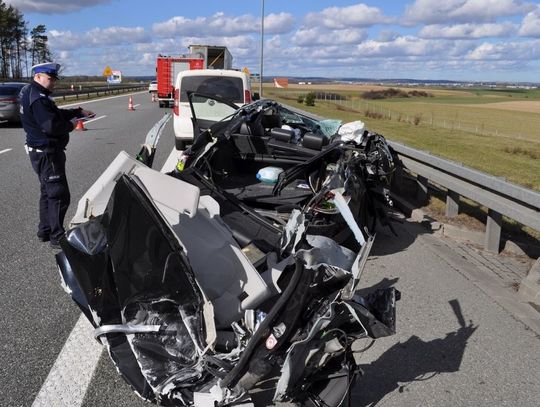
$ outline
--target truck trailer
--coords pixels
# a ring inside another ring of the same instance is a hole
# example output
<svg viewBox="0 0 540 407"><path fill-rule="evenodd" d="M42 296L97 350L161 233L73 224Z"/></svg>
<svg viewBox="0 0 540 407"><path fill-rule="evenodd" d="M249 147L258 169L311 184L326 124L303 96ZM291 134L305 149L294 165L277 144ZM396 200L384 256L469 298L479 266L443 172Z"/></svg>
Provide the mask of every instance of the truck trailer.
<svg viewBox="0 0 540 407"><path fill-rule="evenodd" d="M223 46L197 45L191 45L188 47L190 55L197 55L203 59L203 69L223 69L228 70L232 69L233 58L227 47Z"/></svg>

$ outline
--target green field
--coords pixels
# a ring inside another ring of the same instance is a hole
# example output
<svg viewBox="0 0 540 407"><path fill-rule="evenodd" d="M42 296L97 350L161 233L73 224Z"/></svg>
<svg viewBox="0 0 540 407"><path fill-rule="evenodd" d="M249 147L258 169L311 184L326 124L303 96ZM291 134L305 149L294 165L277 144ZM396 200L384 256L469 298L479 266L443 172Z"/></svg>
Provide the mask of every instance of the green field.
<svg viewBox="0 0 540 407"><path fill-rule="evenodd" d="M336 90L329 86L325 91L342 96L344 100L317 100L314 108L297 103L297 96L301 93L305 94L310 90L265 88L264 96L330 118L338 118L344 121L363 120L369 130L383 134L390 140L397 141L464 164L496 176L503 177L512 182L540 191L540 113L534 112L540 102L540 90L504 89L474 89L438 92L431 89L424 89L433 93L433 97L414 97L364 101L360 96L361 92L350 90ZM493 103L517 102L509 105L487 105Z"/></svg>

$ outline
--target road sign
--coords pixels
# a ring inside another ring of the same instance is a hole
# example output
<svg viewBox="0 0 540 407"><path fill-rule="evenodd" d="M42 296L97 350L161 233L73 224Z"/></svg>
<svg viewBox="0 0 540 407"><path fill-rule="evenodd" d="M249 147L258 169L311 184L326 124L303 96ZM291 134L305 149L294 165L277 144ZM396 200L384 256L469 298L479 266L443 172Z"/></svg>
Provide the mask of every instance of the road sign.
<svg viewBox="0 0 540 407"><path fill-rule="evenodd" d="M102 75L107 77L112 75L113 73L113 72L110 66L106 66L104 70Z"/></svg>
<svg viewBox="0 0 540 407"><path fill-rule="evenodd" d="M110 84L120 84L122 81L122 75L121 71L116 70L112 70L110 75L107 78L107 82Z"/></svg>

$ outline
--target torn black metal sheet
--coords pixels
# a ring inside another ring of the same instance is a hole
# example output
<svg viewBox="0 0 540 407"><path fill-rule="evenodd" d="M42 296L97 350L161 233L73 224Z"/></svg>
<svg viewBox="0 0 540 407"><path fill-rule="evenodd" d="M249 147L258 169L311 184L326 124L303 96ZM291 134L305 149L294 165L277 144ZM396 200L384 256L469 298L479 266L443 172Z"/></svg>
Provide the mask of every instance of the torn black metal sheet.
<svg viewBox="0 0 540 407"><path fill-rule="evenodd" d="M173 391L179 381L195 383L205 376L201 356L206 347L203 308L204 300L180 245L152 203L136 180L124 175L117 183L105 212L102 216L71 230L61 244L70 266L75 269L77 280L85 294L89 310L96 327L116 325L145 326L161 326L158 332L127 334L112 332L100 336L110 349L111 356L122 374L141 396L152 400L155 392L164 398L174 397L167 393L167 385Z"/></svg>

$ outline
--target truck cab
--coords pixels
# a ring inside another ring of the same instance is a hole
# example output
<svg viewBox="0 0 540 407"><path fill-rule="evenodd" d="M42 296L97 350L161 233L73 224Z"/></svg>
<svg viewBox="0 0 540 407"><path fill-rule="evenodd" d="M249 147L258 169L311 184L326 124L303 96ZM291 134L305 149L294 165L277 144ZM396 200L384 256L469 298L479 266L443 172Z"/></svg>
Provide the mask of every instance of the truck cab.
<svg viewBox="0 0 540 407"><path fill-rule="evenodd" d="M204 61L198 55L178 56L163 56L159 55L157 59L156 64L157 92L157 97L160 108L164 107L168 107L173 104L174 88L174 83L175 79L180 72L187 70L202 69L204 66Z"/></svg>

